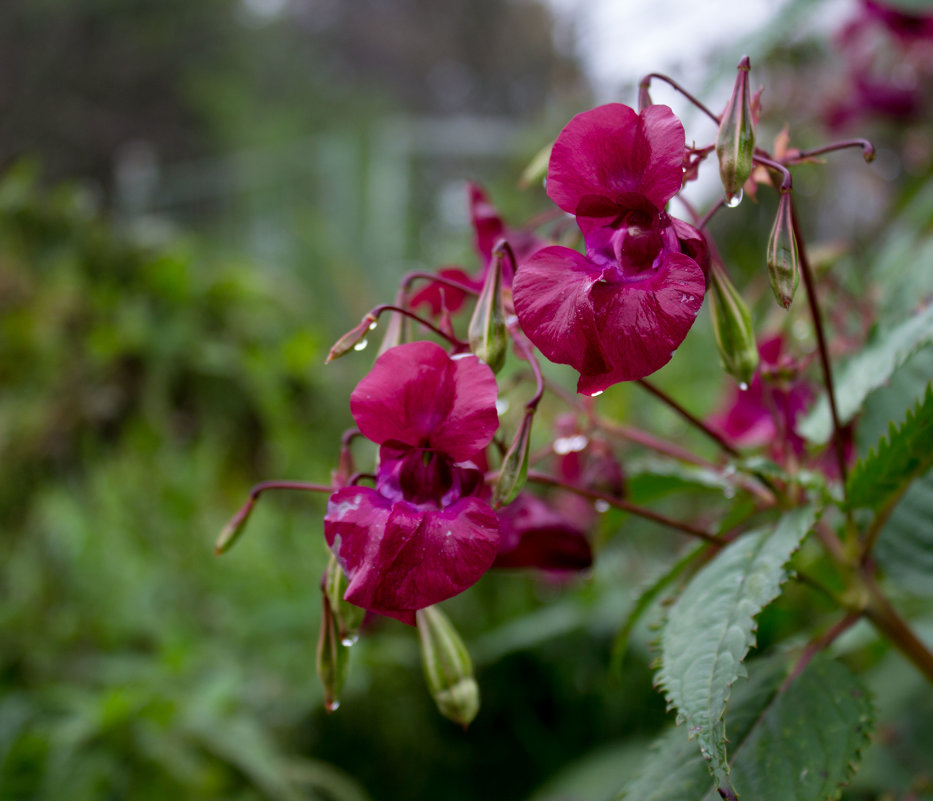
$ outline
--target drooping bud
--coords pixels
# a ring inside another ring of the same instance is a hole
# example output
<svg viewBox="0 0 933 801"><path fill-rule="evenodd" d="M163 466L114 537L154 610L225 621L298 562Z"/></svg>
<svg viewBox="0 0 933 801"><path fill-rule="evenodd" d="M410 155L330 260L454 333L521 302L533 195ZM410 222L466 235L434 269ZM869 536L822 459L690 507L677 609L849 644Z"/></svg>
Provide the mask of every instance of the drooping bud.
<svg viewBox="0 0 933 801"><path fill-rule="evenodd" d="M502 262L506 255L506 249L496 248L482 290L476 304L469 326L468 333L471 351L491 368L497 374L505 363L508 342L501 288L502 282Z"/></svg>
<svg viewBox="0 0 933 801"><path fill-rule="evenodd" d="M520 427L503 459L498 478L493 493L493 507L497 509L510 503L515 499L523 487L527 477L529 459L530 439L534 410L526 409Z"/></svg>
<svg viewBox="0 0 933 801"><path fill-rule="evenodd" d="M466 727L476 716L479 710L479 689L473 675L472 661L465 646L456 630L444 614L434 605L416 611L416 622L421 643L424 672L429 690L441 714L447 718Z"/></svg>
<svg viewBox="0 0 933 801"><path fill-rule="evenodd" d="M714 262L711 272L711 280L710 307L714 337L724 369L737 380L743 388L747 387L753 376L759 360L759 355L750 313L747 306L721 265Z"/></svg>
<svg viewBox="0 0 933 801"><path fill-rule="evenodd" d="M727 205L736 205L741 199L743 186L752 172L755 140L755 126L748 80L749 76L750 62L748 57L744 55L737 67L738 73L731 97L722 115L716 145L716 150Z"/></svg>
<svg viewBox="0 0 933 801"><path fill-rule="evenodd" d="M355 644L365 613L364 609L348 602L344 598L348 584L347 577L335 557L332 554L323 578L323 589L325 598L336 621L338 638L342 645L349 647Z"/></svg>
<svg viewBox="0 0 933 801"><path fill-rule="evenodd" d="M214 554L219 555L229 550L235 543L241 535L245 527L256 501L255 497L251 497L231 518L224 527L215 543Z"/></svg>
<svg viewBox="0 0 933 801"><path fill-rule="evenodd" d="M792 219L792 200L789 192L781 192L776 216L771 232L767 249L767 262L771 286L778 303L785 309L789 308L799 282L799 257Z"/></svg>
<svg viewBox="0 0 933 801"><path fill-rule="evenodd" d="M363 350L367 344L366 336L372 330L376 328L377 318L371 313L367 313L358 325L340 338L332 347L325 361L326 364L346 354L352 350Z"/></svg>
<svg viewBox="0 0 933 801"><path fill-rule="evenodd" d="M339 634L339 625L325 591L322 598L322 612L316 658L316 669L323 688L325 708L329 712L335 711L339 706L341 692L347 675L349 660L349 648L342 643Z"/></svg>

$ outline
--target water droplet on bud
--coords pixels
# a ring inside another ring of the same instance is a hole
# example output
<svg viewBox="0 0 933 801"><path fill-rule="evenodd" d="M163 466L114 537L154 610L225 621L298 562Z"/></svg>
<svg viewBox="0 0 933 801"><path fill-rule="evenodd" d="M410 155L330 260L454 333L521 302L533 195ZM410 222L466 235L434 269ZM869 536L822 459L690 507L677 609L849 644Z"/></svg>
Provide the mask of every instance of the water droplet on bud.
<svg viewBox="0 0 933 801"><path fill-rule="evenodd" d="M738 206L741 202L743 198L743 190L739 189L734 195L730 196L727 194L725 197L725 205L730 208L734 208Z"/></svg>
<svg viewBox="0 0 933 801"><path fill-rule="evenodd" d="M510 403L508 399L497 399L495 406L496 408L497 414L501 415L508 411L510 407Z"/></svg>
<svg viewBox="0 0 933 801"><path fill-rule="evenodd" d="M368 329L370 331L375 330L377 327L377 321L374 320L369 326Z"/></svg>
<svg viewBox="0 0 933 801"><path fill-rule="evenodd" d="M610 504L606 501L601 499L597 499L594 503L594 509L599 513L603 513L607 512L610 508Z"/></svg>
<svg viewBox="0 0 933 801"><path fill-rule="evenodd" d="M741 391L746 391L750 388L749 387L748 383L744 382L740 382L738 386Z"/></svg>
<svg viewBox="0 0 933 801"><path fill-rule="evenodd" d="M359 636L358 634L353 634L345 636L341 639L341 643L343 646L348 648L353 646L358 642Z"/></svg>
<svg viewBox="0 0 933 801"><path fill-rule="evenodd" d="M340 701L336 699L332 699L325 702L325 708L327 712L331 713L336 711L340 706Z"/></svg>
<svg viewBox="0 0 933 801"><path fill-rule="evenodd" d="M363 338L353 346L353 351L361 351L365 350L368 345L367 339Z"/></svg>

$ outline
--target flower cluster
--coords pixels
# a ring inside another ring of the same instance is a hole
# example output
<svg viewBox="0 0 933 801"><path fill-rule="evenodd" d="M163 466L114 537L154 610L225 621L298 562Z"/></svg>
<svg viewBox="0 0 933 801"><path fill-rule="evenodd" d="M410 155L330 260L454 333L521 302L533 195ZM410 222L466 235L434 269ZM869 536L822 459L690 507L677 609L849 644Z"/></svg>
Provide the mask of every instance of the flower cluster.
<svg viewBox="0 0 933 801"><path fill-rule="evenodd" d="M634 485L621 466L629 447L719 472L728 497L746 489L755 515L793 506L800 492L800 464L819 466L830 481L846 482L847 459L842 426L834 413L835 452L814 453L794 427L817 392L801 371L816 355L798 361L784 354L786 338L776 337L757 346L753 316L703 228L722 207L735 205L759 183L777 193L777 215L761 260L781 312L786 314L804 277L828 387L829 364L792 193L791 167L833 150L859 145L868 159L874 150L864 140L849 140L807 152L790 149L784 136L772 155L755 142L761 95L750 92L748 58L741 59L731 98L720 116L693 100L719 126L715 142L688 147L684 127L669 107L650 103L647 78L642 82L638 110L616 102L574 116L554 140L547 165L546 194L557 208L538 217L539 225L508 226L479 186L468 186L478 272L450 266L404 276L393 305L376 306L330 350L328 361L356 350L384 312L394 315L374 364L350 395L349 407L357 427L344 435L339 467L328 486L273 481L259 485L225 530L217 550L225 550L242 529L259 493L267 489L313 489L330 495L322 527L331 558L325 577L318 671L333 708L346 672L346 653L364 610L418 627L429 686L442 713L465 724L477 713L478 695L468 655L455 630L436 605L474 586L490 568L532 568L550 573L587 570L595 559L589 533L599 515L612 506L721 548L726 542L703 525L675 520L631 501L625 491ZM697 319L709 287L711 329L723 368L737 381L728 410L706 423L644 378L668 364ZM720 447L718 463L681 445L602 417L594 396L621 382L635 382ZM701 217L683 203L692 224L673 216L670 204L714 152L725 196ZM778 476L734 469L743 448L768 449ZM544 377L538 356L577 370L577 394ZM360 435L379 449L373 472L357 472L350 442ZM533 424L545 393L560 405L552 431ZM405 319L417 326L419 341L410 341ZM468 326L457 314L472 311Z"/></svg>

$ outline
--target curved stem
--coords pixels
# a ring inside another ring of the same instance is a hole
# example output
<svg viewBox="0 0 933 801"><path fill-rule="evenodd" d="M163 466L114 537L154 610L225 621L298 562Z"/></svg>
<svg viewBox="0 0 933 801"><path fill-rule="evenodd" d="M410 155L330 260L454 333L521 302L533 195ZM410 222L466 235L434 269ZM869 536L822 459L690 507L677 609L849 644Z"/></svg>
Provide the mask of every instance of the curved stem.
<svg viewBox="0 0 933 801"><path fill-rule="evenodd" d="M783 177L779 192L786 193L792 190L792 177L790 171L785 165L766 156L755 153L753 157L753 161L758 164L777 171L781 173Z"/></svg>
<svg viewBox="0 0 933 801"><path fill-rule="evenodd" d="M718 126L720 123L720 118L716 115L707 107L678 83L672 79L665 75L657 73L650 73L643 78L639 85L645 89L649 89L651 80L656 78L665 82L689 100L694 105L709 117Z"/></svg>
<svg viewBox="0 0 933 801"><path fill-rule="evenodd" d="M844 149L857 147L862 149L863 155L866 162L870 162L874 160L875 154L875 149L873 145L869 140L860 138L843 140L823 146L807 150L793 152L792 157L793 161L805 159L811 157Z"/></svg>
<svg viewBox="0 0 933 801"><path fill-rule="evenodd" d="M643 518L720 547L723 543L720 538L704 530L665 516L646 508L635 505L623 500L607 494L585 488L567 484L557 478L535 471L528 471L527 480L563 489L593 500L600 500L611 506Z"/></svg>
<svg viewBox="0 0 933 801"><path fill-rule="evenodd" d="M423 280L444 285L463 292L474 297L480 294L479 290L455 280L438 274L420 271L413 271L405 274L401 280L400 285L404 290L408 290L412 284L417 280Z"/></svg>

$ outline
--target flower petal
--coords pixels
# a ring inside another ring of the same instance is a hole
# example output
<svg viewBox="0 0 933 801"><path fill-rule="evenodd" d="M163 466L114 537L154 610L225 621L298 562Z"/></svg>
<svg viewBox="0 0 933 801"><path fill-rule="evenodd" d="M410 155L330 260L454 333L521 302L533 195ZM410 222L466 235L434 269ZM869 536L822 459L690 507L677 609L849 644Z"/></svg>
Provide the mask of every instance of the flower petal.
<svg viewBox="0 0 933 801"><path fill-rule="evenodd" d="M601 270L575 250L553 245L538 252L520 267L513 289L513 298L517 315L523 331L539 350L551 361L570 365L582 373L601 373L611 369L601 349L595 313L590 295L592 287L600 280Z"/></svg>
<svg viewBox="0 0 933 801"><path fill-rule="evenodd" d="M499 425L495 407L497 388L495 378L489 367L473 356L467 355L453 359L437 344L430 342L415 342L391 348L378 358L369 374L360 381L349 398L351 411L362 433L379 445L391 440L414 447L430 447L446 453L455 461L465 460L488 444Z"/></svg>
<svg viewBox="0 0 933 801"><path fill-rule="evenodd" d="M547 192L550 198L565 211L579 215L582 208L587 216L605 216L599 198L615 203L626 193L637 193L646 196L660 212L682 185L685 136L682 124L667 106L653 105L644 109L640 115L627 106L613 102L574 116L560 134L553 147L548 171Z"/></svg>
<svg viewBox="0 0 933 801"><path fill-rule="evenodd" d="M499 540L499 523L491 507L476 498L465 498L444 510L428 510L406 502L392 503L370 488L346 487L331 495L324 521L325 538L349 578L346 600L371 611L414 625L416 611L456 595L475 583L491 565L497 553Z"/></svg>
<svg viewBox="0 0 933 801"><path fill-rule="evenodd" d="M602 374L591 373L581 376L577 392L588 394L604 390L615 383L643 378L664 366L687 335L702 304L706 286L706 277L700 266L685 254L667 252L664 256L661 266L640 280L621 283L599 283L593 286L592 298L601 345L611 369Z"/></svg>
<svg viewBox="0 0 933 801"><path fill-rule="evenodd" d="M690 329L702 304L706 282L705 273L694 260L683 254L665 252L659 269L646 272L636 280L603 280L599 268L576 251L552 246L537 254L519 270L514 291L516 311L524 332L546 357L553 361L571 365L581 373L577 392L591 395L621 381L634 380L648 375L667 363Z"/></svg>

